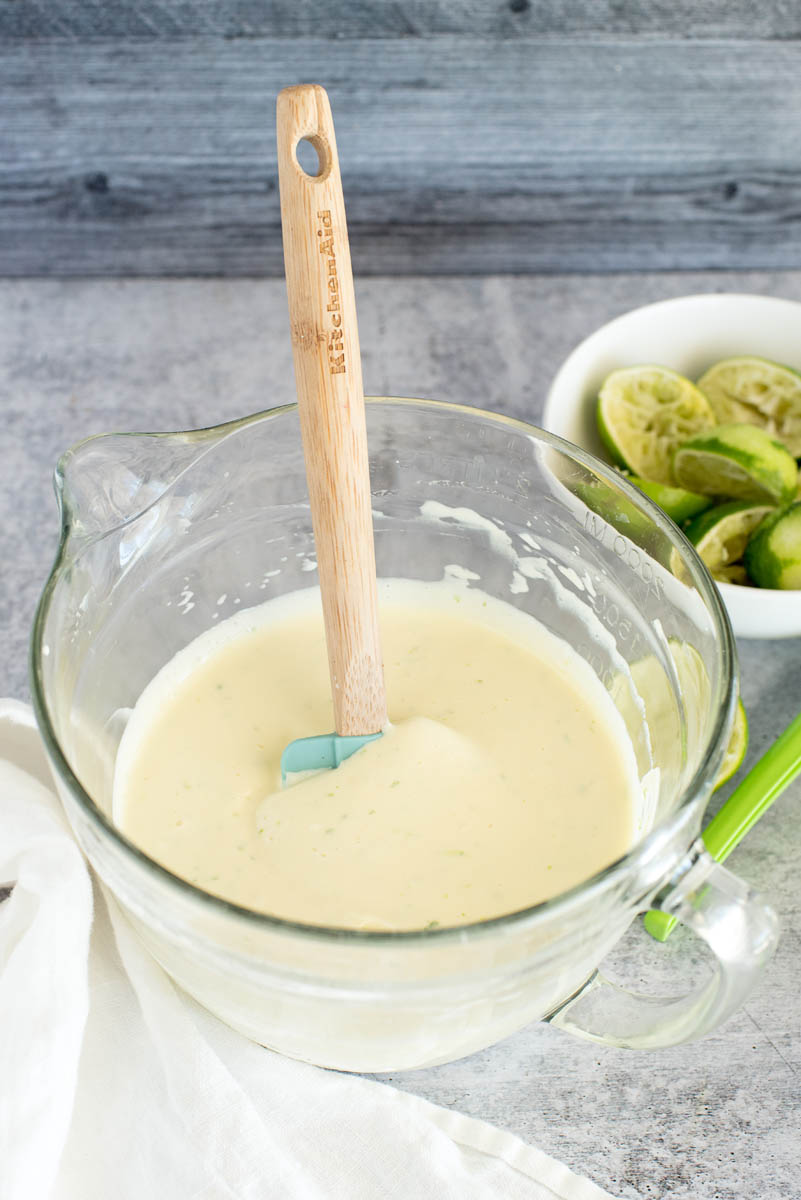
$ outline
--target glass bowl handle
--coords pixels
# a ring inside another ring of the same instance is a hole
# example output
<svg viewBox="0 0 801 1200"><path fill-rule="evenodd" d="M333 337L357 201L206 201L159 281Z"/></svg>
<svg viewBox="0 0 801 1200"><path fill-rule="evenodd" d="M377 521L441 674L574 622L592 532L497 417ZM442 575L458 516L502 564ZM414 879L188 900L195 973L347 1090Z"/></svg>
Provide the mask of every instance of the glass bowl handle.
<svg viewBox="0 0 801 1200"><path fill-rule="evenodd" d="M581 989L548 1018L551 1024L589 1040L631 1049L654 1049L697 1039L724 1022L749 995L778 943L778 920L773 910L739 878L714 861L699 838L669 885L655 897L652 906L680 920L708 945L716 959L713 975L693 991L677 998L658 997L627 990L596 972Z"/></svg>

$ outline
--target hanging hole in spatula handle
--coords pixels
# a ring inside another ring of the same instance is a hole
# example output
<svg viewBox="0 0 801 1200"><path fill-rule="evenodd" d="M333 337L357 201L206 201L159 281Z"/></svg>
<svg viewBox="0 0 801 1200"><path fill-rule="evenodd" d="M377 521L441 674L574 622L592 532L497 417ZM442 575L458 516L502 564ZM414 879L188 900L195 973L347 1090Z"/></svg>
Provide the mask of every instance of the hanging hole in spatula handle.
<svg viewBox="0 0 801 1200"><path fill-rule="evenodd" d="M309 178L323 180L331 168L331 157L329 144L325 138L318 134L313 134L299 139L293 148L293 155L300 170Z"/></svg>

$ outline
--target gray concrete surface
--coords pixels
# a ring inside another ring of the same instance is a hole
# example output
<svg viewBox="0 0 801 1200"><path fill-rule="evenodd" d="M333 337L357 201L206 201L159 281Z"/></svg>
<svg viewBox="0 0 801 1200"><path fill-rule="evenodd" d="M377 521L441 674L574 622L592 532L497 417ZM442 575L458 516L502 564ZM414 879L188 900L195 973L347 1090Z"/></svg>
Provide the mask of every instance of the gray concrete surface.
<svg viewBox="0 0 801 1200"><path fill-rule="evenodd" d="M674 1200L790 1200L801 1195L801 1028L798 864L801 860L800 786L796 782L749 835L727 864L766 893L780 914L784 932L779 952L745 1009L702 1043L646 1055L587 1045L543 1026L533 1026L496 1046L455 1064L385 1079L403 1088L511 1129L622 1197L670 1197ZM0 693L26 698L26 648L34 607L56 547L58 524L50 479L58 453L83 436L112 429L164 430L206 425L292 399L293 387L284 290L281 281L133 281L55 282L18 280L0 284ZM614 315L648 301L697 291L751 291L801 299L801 273L741 273L436 279L370 279L357 286L366 388L373 393L429 396L488 407L537 421L550 377L577 341ZM801 641L739 643L743 695L751 716L751 763L797 711L801 700ZM661 948L635 928L617 951L609 968L623 981L655 991L677 992L704 962L695 942L680 930Z"/></svg>

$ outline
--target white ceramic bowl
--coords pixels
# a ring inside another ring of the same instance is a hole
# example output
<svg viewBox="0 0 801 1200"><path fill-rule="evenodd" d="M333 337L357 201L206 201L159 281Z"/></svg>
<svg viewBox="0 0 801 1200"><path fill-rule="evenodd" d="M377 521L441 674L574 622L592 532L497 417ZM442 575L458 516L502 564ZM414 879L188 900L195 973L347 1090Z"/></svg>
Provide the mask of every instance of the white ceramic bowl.
<svg viewBox="0 0 801 1200"><path fill-rule="evenodd" d="M597 432L595 414L598 391L604 378L615 368L651 363L670 367L695 380L714 362L730 356L753 354L801 369L801 303L777 298L738 294L703 294L674 299L638 308L604 325L585 340L569 355L553 380L543 412L543 427L609 461ZM772 590L719 584L735 633L746 638L781 638L801 635L801 592Z"/></svg>

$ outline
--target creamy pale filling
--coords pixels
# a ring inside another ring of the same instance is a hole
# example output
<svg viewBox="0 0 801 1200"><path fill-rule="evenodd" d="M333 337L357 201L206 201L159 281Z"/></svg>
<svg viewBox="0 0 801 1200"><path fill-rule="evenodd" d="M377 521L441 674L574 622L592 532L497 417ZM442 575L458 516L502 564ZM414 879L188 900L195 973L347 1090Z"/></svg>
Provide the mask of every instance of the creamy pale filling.
<svg viewBox="0 0 801 1200"><path fill-rule="evenodd" d="M280 789L280 751L292 739L333 729L323 630L317 590L285 596L228 620L201 636L166 665L141 695L120 744L115 775L114 815L121 828L154 859L202 888L250 908L297 921L339 927L392 930L462 924L518 910L572 887L624 853L632 843L638 787L632 749L610 697L581 658L531 617L470 587L396 580L381 583L381 625L391 727L340 767Z"/></svg>

